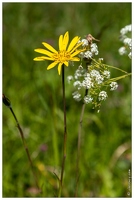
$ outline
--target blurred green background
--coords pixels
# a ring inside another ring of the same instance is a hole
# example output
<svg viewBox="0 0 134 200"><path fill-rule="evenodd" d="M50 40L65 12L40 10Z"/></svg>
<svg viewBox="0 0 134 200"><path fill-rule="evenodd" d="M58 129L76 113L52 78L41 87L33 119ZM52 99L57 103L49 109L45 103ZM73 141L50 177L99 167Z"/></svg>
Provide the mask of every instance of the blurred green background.
<svg viewBox="0 0 134 200"><path fill-rule="evenodd" d="M63 111L62 100L61 77L57 72L57 66L53 70L47 71L46 69L49 62L34 62L33 58L39 55L33 49L43 47L42 42L47 42L57 48L59 35L64 33L68 30L70 35L70 39L77 35L82 38L89 33L101 41L98 43L99 51L99 57L103 57L105 63L122 69L131 72L131 60L127 56L120 56L118 50L123 44L119 41L120 29L131 23L131 3L3 3L3 93L11 100L14 111L19 121L24 132L27 144L34 164L34 168L38 177L39 185L42 187L43 193L39 195L36 190L34 181L25 151L14 119L9 109L3 104L3 197L56 197L58 189L58 182L54 173L59 174L61 167L63 140ZM128 170L131 169L131 76L119 81L119 89L113 92L109 92L107 101L103 103L100 113L95 112L89 104L84 112L80 167L80 177L78 187L78 197L127 197L128 187ZM62 193L62 197L74 197L76 186L76 164L78 128L82 104L81 102L77 103L72 99L73 87L66 82L67 120L68 137L67 146L67 155L65 168L64 185ZM72 74L78 68L78 62L72 67L66 68L66 76ZM118 71L112 69L111 76L113 77L123 75Z"/></svg>

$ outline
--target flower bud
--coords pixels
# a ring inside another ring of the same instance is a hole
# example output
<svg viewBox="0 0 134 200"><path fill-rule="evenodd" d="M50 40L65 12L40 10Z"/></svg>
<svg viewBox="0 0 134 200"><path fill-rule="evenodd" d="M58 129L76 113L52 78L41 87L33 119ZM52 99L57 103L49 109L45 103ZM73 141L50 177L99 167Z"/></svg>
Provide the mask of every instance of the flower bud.
<svg viewBox="0 0 134 200"><path fill-rule="evenodd" d="M9 99L3 94L2 96L3 102L7 107L11 107L11 103Z"/></svg>

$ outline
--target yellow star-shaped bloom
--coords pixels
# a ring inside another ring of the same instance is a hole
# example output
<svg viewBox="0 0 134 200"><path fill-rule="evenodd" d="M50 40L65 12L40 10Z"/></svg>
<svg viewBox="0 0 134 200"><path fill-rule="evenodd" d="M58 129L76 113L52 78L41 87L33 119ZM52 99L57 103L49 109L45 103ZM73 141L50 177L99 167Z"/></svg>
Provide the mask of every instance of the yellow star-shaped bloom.
<svg viewBox="0 0 134 200"><path fill-rule="evenodd" d="M82 42L78 42L80 39L80 37L76 36L73 38L69 45L68 46L69 39L69 35L68 30L64 35L60 35L59 40L59 49L58 51L53 48L52 46L47 43L43 42L42 43L46 48L46 49L42 49L40 48L33 50L39 53L43 54L46 56L42 56L34 58L34 61L38 61L49 60L54 61L47 67L47 71L48 70L54 67L58 64L58 70L59 76L61 72L61 68L64 63L68 68L69 61L77 61L81 60L77 57L74 56L78 55L81 52L85 50L83 49L78 49L82 44ZM49 50L46 50L47 48Z"/></svg>

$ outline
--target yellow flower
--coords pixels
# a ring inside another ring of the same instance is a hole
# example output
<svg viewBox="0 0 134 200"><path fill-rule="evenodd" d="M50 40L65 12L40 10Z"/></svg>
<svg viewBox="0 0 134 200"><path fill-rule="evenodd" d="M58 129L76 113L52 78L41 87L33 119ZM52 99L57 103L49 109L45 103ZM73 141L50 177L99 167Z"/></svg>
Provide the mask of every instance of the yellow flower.
<svg viewBox="0 0 134 200"><path fill-rule="evenodd" d="M61 72L61 68L64 63L68 68L69 61L77 61L81 60L77 57L74 56L78 55L81 52L85 50L83 49L78 49L78 47L82 45L82 42L77 43L80 39L80 37L76 36L73 38L69 45L69 47L68 45L69 39L69 35L68 30L64 35L60 35L59 40L59 51L55 50L52 46L47 43L43 42L41 43L49 50L42 49L40 48L33 50L39 53L43 54L46 56L42 56L34 58L34 61L38 61L49 60L54 61L47 67L47 71L48 70L54 67L58 64L58 70L59 76ZM68 48L66 47L68 46Z"/></svg>

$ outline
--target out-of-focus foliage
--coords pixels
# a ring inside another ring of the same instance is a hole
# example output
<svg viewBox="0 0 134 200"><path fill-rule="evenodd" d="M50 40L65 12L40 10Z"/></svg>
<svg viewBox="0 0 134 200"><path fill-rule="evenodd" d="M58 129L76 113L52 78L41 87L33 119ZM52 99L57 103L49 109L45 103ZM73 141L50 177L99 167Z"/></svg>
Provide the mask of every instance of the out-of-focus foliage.
<svg viewBox="0 0 134 200"><path fill-rule="evenodd" d="M60 34L64 34L68 30L70 34L70 39L77 35L83 37L89 33L101 41L98 43L99 51L99 57L103 57L106 64L112 65L121 68L131 73L131 60L126 56L120 56L118 50L122 45L119 39L120 33L120 29L126 25L131 24L131 3L3 3L3 93L11 100L13 108L24 132L25 136L33 161L38 178L39 183L43 190L43 194L36 194L34 181L28 161L14 120L8 108L3 105L3 197L53 197L57 196L58 182L54 173L59 174L61 167L63 140L63 112L62 99L61 76L58 75L56 67L48 72L46 69L49 62L34 62L33 58L38 55L34 51L35 48L43 47L41 43L46 41L56 48L58 45L58 38ZM127 197L128 187L128 170L131 169L131 79L128 77L118 82L119 86L118 90L113 92L109 92L107 101L103 103L100 113L97 113L88 105L85 110L83 122L82 141L81 151L79 187L78 192L78 197ZM73 197L75 192L76 184L76 166L77 144L78 128L82 104L81 102L77 103L72 99L72 94L73 88L66 83L67 119L68 138L67 145L67 154L65 170L63 193L62 197ZM78 62L74 64L76 65L66 68L66 76L74 72L78 66ZM121 75L119 71L111 70L112 77Z"/></svg>

